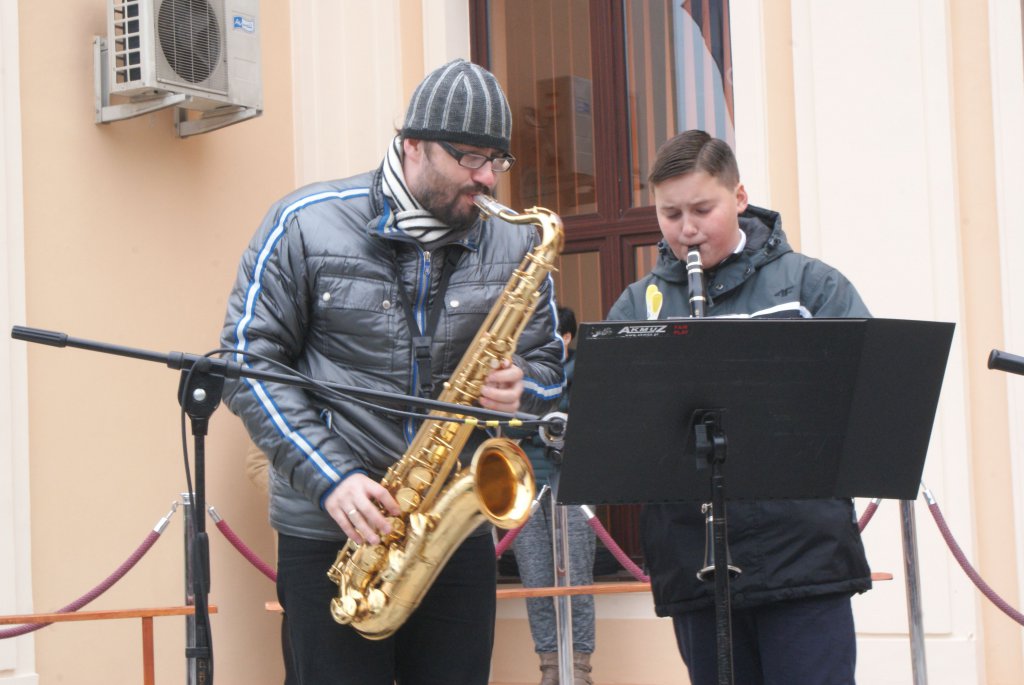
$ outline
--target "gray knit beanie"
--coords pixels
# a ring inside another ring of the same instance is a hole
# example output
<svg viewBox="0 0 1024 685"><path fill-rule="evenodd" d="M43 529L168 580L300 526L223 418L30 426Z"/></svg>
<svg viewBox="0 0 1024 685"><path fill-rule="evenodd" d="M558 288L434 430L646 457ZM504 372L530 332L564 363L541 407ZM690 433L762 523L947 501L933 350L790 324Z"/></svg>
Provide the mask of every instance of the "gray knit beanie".
<svg viewBox="0 0 1024 685"><path fill-rule="evenodd" d="M509 104L495 76L484 68L462 59L457 59L429 73L414 92L410 102L401 134L405 138L436 141L440 140L498 149L506 153L510 150L512 119Z"/></svg>

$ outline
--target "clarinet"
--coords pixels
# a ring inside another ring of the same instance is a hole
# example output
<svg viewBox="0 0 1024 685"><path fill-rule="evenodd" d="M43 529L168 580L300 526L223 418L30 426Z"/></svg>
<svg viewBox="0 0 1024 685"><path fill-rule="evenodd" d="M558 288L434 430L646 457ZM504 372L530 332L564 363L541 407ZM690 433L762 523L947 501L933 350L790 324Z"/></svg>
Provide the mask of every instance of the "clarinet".
<svg viewBox="0 0 1024 685"><path fill-rule="evenodd" d="M686 268L690 295L689 300L692 318L703 318L705 314L706 297L704 275L699 247L691 247L687 254L686 261Z"/></svg>

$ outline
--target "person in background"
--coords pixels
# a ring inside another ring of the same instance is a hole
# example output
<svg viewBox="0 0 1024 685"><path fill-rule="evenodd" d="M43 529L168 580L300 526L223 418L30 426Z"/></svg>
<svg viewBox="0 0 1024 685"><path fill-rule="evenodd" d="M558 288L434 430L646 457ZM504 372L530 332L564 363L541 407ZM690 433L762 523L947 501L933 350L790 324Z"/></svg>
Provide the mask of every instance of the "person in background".
<svg viewBox="0 0 1024 685"><path fill-rule="evenodd" d="M787 241L779 213L749 204L734 155L727 143L693 129L678 135L661 146L649 177L662 239L655 269L627 288L609 311L608 320L660 320L690 316L686 253L697 247L706 273L706 316L866 318L870 314L853 286L837 269L794 251ZM821 500L730 501L728 505L728 536L732 562L743 572L731 581L734 680L742 684L836 685L854 683L856 648L851 596L871 588L871 579L852 501L845 499ZM703 566L706 527L699 503L646 505L641 514L641 536L658 616L672 617L679 648L694 685L715 685L717 679L714 583L698 580L697 571Z"/></svg>
<svg viewBox="0 0 1024 685"><path fill-rule="evenodd" d="M482 217L473 199L479 194L492 194L498 178L516 162L509 153L512 123L508 102L494 74L466 60L455 60L430 72L414 91L402 127L375 170L346 179L313 184L293 192L272 206L244 253L230 298L220 343L255 370L278 371L281 363L323 382L363 387L407 395L435 395L454 371L520 262L539 240L535 227ZM489 527L474 531L455 551L412 614L392 636L375 641L333 620L329 605L340 589L325 575L347 539L376 546L403 510L380 481L415 437L419 422L354 402L333 401L297 387L242 378L227 381L223 399L270 461L270 522L278 532L278 598L285 612L297 681L304 685L487 685L494 637L496 558ZM552 283L547 278L537 292L539 306L519 337L515 355L490 371L475 398L481 407L504 412L542 413L561 396L563 343L557 335ZM464 465L487 436L483 429L473 433L460 454Z"/></svg>
<svg viewBox="0 0 1024 685"><path fill-rule="evenodd" d="M545 587L554 585L552 529L552 498L548 496L519 532L512 544L520 577L525 587ZM540 658L541 685L558 685L557 624L553 597L526 598L529 625L536 652ZM595 649L595 623L594 600L592 595L574 595L571 599L574 685L592 685L590 658ZM593 584L596 537L579 506L567 507L570 581L573 586ZM578 328L575 313L568 307L558 307L558 331L564 341L566 352L564 367L566 388L560 401L559 410L567 413L574 366L574 351L569 348ZM520 444L530 458L538 489L557 476L557 468L540 436L534 432L522 438Z"/></svg>

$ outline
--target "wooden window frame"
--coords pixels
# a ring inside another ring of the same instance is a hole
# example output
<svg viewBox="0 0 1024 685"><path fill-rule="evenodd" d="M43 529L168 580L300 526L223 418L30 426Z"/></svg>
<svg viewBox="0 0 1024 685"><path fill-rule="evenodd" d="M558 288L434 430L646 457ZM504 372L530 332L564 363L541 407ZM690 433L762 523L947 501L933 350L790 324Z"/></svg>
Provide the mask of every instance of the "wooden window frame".
<svg viewBox="0 0 1024 685"><path fill-rule="evenodd" d="M564 217L566 228L566 243L563 251L568 254L595 251L599 253L601 268L600 278L601 300L605 315L625 288L638 277L633 259L633 248L638 245L651 245L661 239L653 206L632 207L628 170L630 165L629 114L625 99L626 79L624 21L619 0L590 0L592 58L594 74L611 74L610 78L593 79L595 151L600 151L601 167L617 171L598 174L596 180L597 213ZM490 67L487 0L469 0L471 60L486 67Z"/></svg>

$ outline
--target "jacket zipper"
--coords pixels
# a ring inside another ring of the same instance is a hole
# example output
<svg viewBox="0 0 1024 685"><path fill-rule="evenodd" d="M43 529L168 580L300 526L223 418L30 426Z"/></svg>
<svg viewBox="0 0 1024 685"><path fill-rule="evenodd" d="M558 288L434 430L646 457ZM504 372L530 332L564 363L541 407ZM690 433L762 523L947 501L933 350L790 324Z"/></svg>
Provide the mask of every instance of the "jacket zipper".
<svg viewBox="0 0 1024 685"><path fill-rule="evenodd" d="M416 292L416 300L413 306L414 316L421 333L426 329L427 303L429 294L432 270L431 255L430 251L421 251L422 263L420 271L420 277ZM417 431L417 422L411 418L404 420L404 432L407 444L411 443ZM414 364L411 375L412 388L418 387L419 380L416 375L416 369Z"/></svg>
<svg viewBox="0 0 1024 685"><path fill-rule="evenodd" d="M418 285L416 301L414 308L416 318L421 334L426 326L427 306L432 272L431 253L428 251L422 251L422 261L420 281Z"/></svg>

